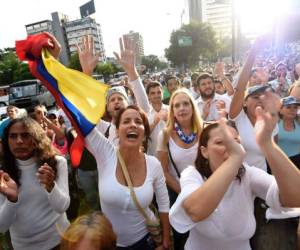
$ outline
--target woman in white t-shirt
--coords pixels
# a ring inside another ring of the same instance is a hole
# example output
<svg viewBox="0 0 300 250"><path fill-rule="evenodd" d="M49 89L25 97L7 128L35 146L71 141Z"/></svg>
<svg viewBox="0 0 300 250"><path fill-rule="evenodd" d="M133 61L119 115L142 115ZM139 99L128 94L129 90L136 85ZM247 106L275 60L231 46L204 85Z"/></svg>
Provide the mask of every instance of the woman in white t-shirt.
<svg viewBox="0 0 300 250"><path fill-rule="evenodd" d="M195 164L196 168L192 166L184 170L180 179L181 191L176 202L170 210L170 222L173 227L180 232L191 231L185 247L186 250L251 250L249 240L255 231L254 200L257 196L265 200L269 206L267 216L283 218L291 214L300 215L299 209L290 209L284 207L300 207L300 172L279 149L272 137L272 131L278 119L275 112L265 112L261 107L257 108L256 139L269 162L275 178L261 170L243 163L245 152L239 143L238 132L234 128L227 126L224 121L207 125L202 132L199 143L199 153Z"/></svg>
<svg viewBox="0 0 300 250"><path fill-rule="evenodd" d="M150 129L146 115L141 109L136 106L132 105L120 111L115 122L116 128L116 133L119 139L119 149L115 148L113 144L95 127L87 136L85 140L88 149L94 156L97 162L99 190L101 207L103 212L110 221L117 236L117 249L124 250L130 249L141 250L154 250L155 247L147 229L145 219L135 204L132 198L119 161L117 155L117 149L123 158L133 185L135 194L140 205L148 216L153 219L154 215L149 206L153 199L154 194L158 205L159 213L163 231L163 241L159 249L168 248L170 244L169 233L169 223L168 219L169 203L168 194L162 169L160 163L155 157L144 154L142 148L146 149L146 145L143 146L143 142L149 137Z"/></svg>
<svg viewBox="0 0 300 250"><path fill-rule="evenodd" d="M179 89L172 94L169 105L169 115L165 129L161 131L158 138L157 155L164 170L167 185L169 189L169 195L171 206L175 201L180 191L180 187L179 183L180 173L188 166L193 164L196 158L197 154L199 136L201 132L202 121L196 105L188 90L184 89ZM174 235L174 245L175 249L183 249L184 244L187 236L178 235L176 231L173 231Z"/></svg>

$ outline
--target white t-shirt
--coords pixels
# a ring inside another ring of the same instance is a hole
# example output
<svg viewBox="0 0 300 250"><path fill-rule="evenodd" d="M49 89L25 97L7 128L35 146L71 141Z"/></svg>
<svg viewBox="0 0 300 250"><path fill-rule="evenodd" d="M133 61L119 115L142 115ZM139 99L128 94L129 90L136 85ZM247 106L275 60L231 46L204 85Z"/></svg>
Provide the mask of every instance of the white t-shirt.
<svg viewBox="0 0 300 250"><path fill-rule="evenodd" d="M265 157L256 141L255 131L253 126L244 110L243 111L243 108L237 117L232 120L234 120L241 139L241 143L246 151L246 155L244 160L248 165L257 167L267 172L267 166ZM277 135L279 130L277 124L273 132L273 136Z"/></svg>
<svg viewBox="0 0 300 250"><path fill-rule="evenodd" d="M236 179L230 185L224 196L214 212L201 222L193 222L182 206L185 199L202 185L204 181L200 173L193 166L189 167L183 171L180 179L181 191L175 203L170 210L169 216L171 225L179 232L183 233L189 231L191 232L185 246L185 250L251 250L249 240L253 235L255 231L256 225L254 213L254 202L255 196L265 200L270 208L267 211L267 218L286 218L299 216L299 209L291 209L282 207L279 200L279 192L277 184L274 177L257 168L244 165L246 169L245 174L240 181Z"/></svg>
<svg viewBox="0 0 300 250"><path fill-rule="evenodd" d="M228 114L229 111L231 100L232 99L224 95L220 95L215 93L211 103L210 110L209 114L205 120L208 121L212 121L219 120L220 118L216 104L218 100L226 102L225 103L225 110ZM203 118L203 110L205 103L205 102L200 95L199 97L196 101L201 115Z"/></svg>
<svg viewBox="0 0 300 250"><path fill-rule="evenodd" d="M116 149L95 127L85 139L87 147L94 156L97 162L98 174L98 183L101 207L103 212L112 224L113 229L117 236L117 245L122 247L131 245L143 238L148 232L146 225L145 219L136 207L131 197L129 188L119 183L116 177L117 158ZM153 198L154 192L160 213L161 212L169 213L169 200L163 171L159 161L154 156L145 155L147 172L144 184L134 188L135 193L140 204L144 209L150 218L154 218L154 214L149 208Z"/></svg>
<svg viewBox="0 0 300 250"><path fill-rule="evenodd" d="M4 232L9 229L12 241L13 248L16 250L48 250L59 244L61 240L61 235L69 225L65 212L69 206L70 202L68 180L68 172L66 160L62 156L57 156L57 175L54 187L49 194L39 182L36 173L39 166L34 158L24 161L17 160L17 165L21 172L20 181L21 185L18 189L19 193L17 203L10 202L4 195L0 194L0 232Z"/></svg>
<svg viewBox="0 0 300 250"><path fill-rule="evenodd" d="M155 156L157 147L158 139L159 132L162 131L166 124L167 123L163 120L160 120L152 131L150 138L151 140L148 141L148 147L147 154ZM154 118L157 113L153 107L151 106L150 112L148 114L148 118L149 124L152 124L154 122ZM168 105L162 104L161 110L167 111L168 113L169 107Z"/></svg>
<svg viewBox="0 0 300 250"><path fill-rule="evenodd" d="M180 173L189 166L194 165L195 161L197 157L198 149L198 142L189 148L183 148L177 145L171 136L169 139L169 149L174 162L175 162L178 172ZM168 152L166 147L164 146L163 139L163 131L159 132L159 136L157 150L158 151ZM168 167L170 175L172 175L179 183L179 179L175 169L169 157L169 165Z"/></svg>

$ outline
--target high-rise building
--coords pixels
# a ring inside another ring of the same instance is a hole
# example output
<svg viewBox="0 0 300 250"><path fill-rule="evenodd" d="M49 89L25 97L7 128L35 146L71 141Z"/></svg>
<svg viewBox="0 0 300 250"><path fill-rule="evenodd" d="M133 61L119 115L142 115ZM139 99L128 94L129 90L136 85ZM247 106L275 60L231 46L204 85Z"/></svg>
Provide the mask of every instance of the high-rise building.
<svg viewBox="0 0 300 250"><path fill-rule="evenodd" d="M65 65L69 64L70 55L76 51L76 43L80 43L83 36L88 35L92 36L94 40L94 44L95 52L101 52L102 56L102 61L106 59L103 40L100 26L94 19L90 17L86 17L78 20L70 21L67 16L59 12L55 12L51 14L53 20L46 20L26 25L25 24L26 30L28 35L31 35L43 32L48 32L54 35L61 45L62 48L60 56L60 61Z"/></svg>
<svg viewBox="0 0 300 250"><path fill-rule="evenodd" d="M37 34L43 32L48 32L54 35L59 42L61 46L60 61L66 66L69 62L69 54L70 56L68 45L67 47L66 35L64 29L64 25L68 20L68 16L65 15L61 13L55 12L51 14L52 18L52 20L46 20L26 25L25 26L27 34L30 35Z"/></svg>
<svg viewBox="0 0 300 250"><path fill-rule="evenodd" d="M202 22L202 0L188 0L188 8L189 18L190 22L196 21L197 22Z"/></svg>
<svg viewBox="0 0 300 250"><path fill-rule="evenodd" d="M65 30L67 37L67 41L69 49L71 54L77 51L76 46L76 44L81 42L83 37L87 35L93 37L94 41L94 46L95 52L101 52L102 56L102 60L106 61L104 46L101 29L100 25L92 18L90 17L86 17L84 18L79 19L72 21L70 21L65 24Z"/></svg>
<svg viewBox="0 0 300 250"><path fill-rule="evenodd" d="M218 39L219 38L226 37L231 37L232 35L232 1L230 0L203 0L202 3L203 13L202 11L203 17L203 22L207 22L211 24L217 34Z"/></svg>
<svg viewBox="0 0 300 250"><path fill-rule="evenodd" d="M136 64L138 65L142 64L141 63L142 56L144 56L144 50L143 39L139 32L130 31L129 33L124 35L126 37L133 40L136 46Z"/></svg>

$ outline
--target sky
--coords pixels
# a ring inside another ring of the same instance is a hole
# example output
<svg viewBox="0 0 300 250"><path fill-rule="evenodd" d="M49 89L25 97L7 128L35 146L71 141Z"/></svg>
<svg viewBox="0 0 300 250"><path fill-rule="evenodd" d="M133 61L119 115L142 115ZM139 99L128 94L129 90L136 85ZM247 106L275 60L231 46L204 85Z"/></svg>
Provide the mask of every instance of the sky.
<svg viewBox="0 0 300 250"><path fill-rule="evenodd" d="M96 12L93 16L96 20L101 25L105 48L107 56L112 56L114 51L118 51L118 38L123 34L127 33L131 30L138 32L143 36L145 55L154 54L160 56L164 56L164 49L168 47L171 32L181 27L181 14L184 8L184 0L94 0L95 4ZM7 47L14 47L15 40L21 40L26 38L26 34L25 25L47 19L51 20L51 13L57 11L65 14L69 16L69 21L80 18L79 7L89 0L8 0L1 2L0 29L0 49Z"/></svg>
<svg viewBox="0 0 300 250"><path fill-rule="evenodd" d="M170 35L172 31L180 28L181 24L181 16L186 24L188 20L188 13L183 13L188 0L94 0L95 4L96 12L93 16L96 20L101 25L105 48L107 56L113 56L113 51L118 51L118 38L132 30L141 34L144 41L144 45L145 55L154 54L160 56L164 56L164 49L169 46ZM15 40L21 40L26 38L25 25L47 19L51 20L51 13L57 11L68 15L70 20L74 20L80 18L79 7L90 0L5 0L1 2L0 29L0 49L7 47L14 47ZM243 32L262 34L270 31L274 18L283 14L291 2L300 2L300 0L234 0L236 4L236 15L240 17Z"/></svg>

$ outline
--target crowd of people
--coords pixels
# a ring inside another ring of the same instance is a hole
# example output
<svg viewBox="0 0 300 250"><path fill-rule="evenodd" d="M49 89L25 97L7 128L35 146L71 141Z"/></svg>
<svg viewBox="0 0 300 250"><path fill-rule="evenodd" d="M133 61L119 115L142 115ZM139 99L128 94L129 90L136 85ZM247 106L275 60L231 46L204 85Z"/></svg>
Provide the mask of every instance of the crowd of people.
<svg viewBox="0 0 300 250"><path fill-rule="evenodd" d="M7 110L8 118L0 122L1 150L0 185L0 232L5 233L5 241L16 250L101 249L136 250L170 249L181 250L262 250L279 249L290 250L300 248L300 230L298 226L300 211L300 94L300 62L292 67L286 58L262 59L261 55L266 43L266 37L256 40L249 52L243 65L239 67L218 62L213 67L180 74L165 74L142 75L136 68L133 41L127 38L120 39L120 53L115 53L117 61L128 74L118 85L111 86L106 95L106 113L98 123L85 138L85 147L78 169L73 169L68 152L73 140L79 135L59 106L48 111L44 105L37 105L32 114L18 114L18 107L8 106ZM78 53L83 73L91 75L99 60L99 55L94 53L93 40L86 36L78 47ZM148 221L160 220L161 240L157 240L149 230ZM60 46L52 35L51 40L57 50L52 54L57 57ZM84 214L80 211L83 201L91 212ZM79 195L81 200L76 203Z"/></svg>

